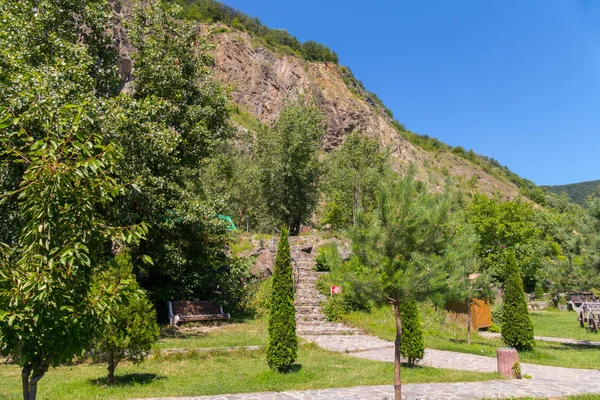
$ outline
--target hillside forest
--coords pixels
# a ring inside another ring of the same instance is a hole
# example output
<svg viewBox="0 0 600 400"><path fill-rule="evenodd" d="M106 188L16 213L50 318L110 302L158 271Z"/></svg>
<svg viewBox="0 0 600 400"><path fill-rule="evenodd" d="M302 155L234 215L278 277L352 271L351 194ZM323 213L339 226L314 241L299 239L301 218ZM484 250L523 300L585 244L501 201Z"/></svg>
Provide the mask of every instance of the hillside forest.
<svg viewBox="0 0 600 400"><path fill-rule="evenodd" d="M357 130L348 133L337 147L325 150L323 143L329 124L318 102L308 92L289 99L272 123L263 123L233 101L227 86L214 78L213 38L228 29L246 32L268 51L284 51L306 63L339 63L335 51L315 42L301 43L285 31L271 30L255 19L212 1L149 2L96 0L76 1L24 0L20 2L0 0L0 194L0 352L12 353L32 376L42 376L49 367L63 364L88 350L118 311L135 299L152 303L159 322L165 322L167 300L215 300L236 317L252 314L260 281L250 273L252 260L238 256L241 237L289 230L290 236L301 235L303 228L352 240L354 255L332 267L341 277L347 269L380 263L379 256L401 241L407 246L392 249L399 256L425 251L408 239L421 235L418 224L432 224L444 214L443 230L435 230L431 235L454 236L452 243L440 239L427 249L428 259L485 274L499 288L507 278L507 259L514 259L527 292L548 293L600 289L600 199L588 198L585 207L521 178L496 161L409 131L373 100L374 106L394 122L399 134L424 151L450 153L520 187L519 197L508 200L501 194L480 194L468 185L459 185L449 176L438 176L398 162L393 149ZM420 200L428 220L414 219L414 230L401 237L392 229L384 239L382 226L398 217L400 199L416 207L410 196ZM367 308L370 303L353 292L351 283L342 301L346 310ZM447 285L461 281L462 268L452 268L440 279ZM349 72L348 81L361 96L375 98ZM131 59L133 80L125 79L121 68ZM68 347L54 338L70 338Z"/></svg>

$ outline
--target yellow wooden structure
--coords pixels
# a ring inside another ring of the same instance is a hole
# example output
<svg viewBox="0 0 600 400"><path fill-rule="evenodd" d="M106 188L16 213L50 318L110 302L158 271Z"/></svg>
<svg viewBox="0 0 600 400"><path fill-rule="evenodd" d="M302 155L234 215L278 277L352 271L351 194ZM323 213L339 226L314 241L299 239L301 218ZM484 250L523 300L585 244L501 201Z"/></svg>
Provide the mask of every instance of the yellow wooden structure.
<svg viewBox="0 0 600 400"><path fill-rule="evenodd" d="M488 328L492 325L491 312L491 308L488 300L472 299L471 308L471 327L474 329L483 329ZM467 326L468 316L467 301L457 301L455 302L451 302L446 305L447 317L448 319L465 327Z"/></svg>

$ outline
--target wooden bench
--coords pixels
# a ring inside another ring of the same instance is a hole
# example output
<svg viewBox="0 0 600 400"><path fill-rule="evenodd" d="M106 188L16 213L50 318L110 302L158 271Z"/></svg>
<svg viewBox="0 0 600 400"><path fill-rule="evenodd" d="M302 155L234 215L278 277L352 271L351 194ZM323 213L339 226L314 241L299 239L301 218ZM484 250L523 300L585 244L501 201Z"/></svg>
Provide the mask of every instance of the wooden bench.
<svg viewBox="0 0 600 400"><path fill-rule="evenodd" d="M169 319L172 326L177 327L178 322L197 321L226 320L230 320L230 314L224 313L222 307L217 305L211 301L169 301L168 303Z"/></svg>

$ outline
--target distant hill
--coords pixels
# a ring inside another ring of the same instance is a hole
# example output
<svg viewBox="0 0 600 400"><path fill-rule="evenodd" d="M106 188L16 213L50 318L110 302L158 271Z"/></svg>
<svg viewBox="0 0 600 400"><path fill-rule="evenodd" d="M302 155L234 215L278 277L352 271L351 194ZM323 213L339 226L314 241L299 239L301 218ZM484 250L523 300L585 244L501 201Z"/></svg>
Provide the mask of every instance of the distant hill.
<svg viewBox="0 0 600 400"><path fill-rule="evenodd" d="M586 205L586 199L596 191L600 185L600 180L590 181L570 184L564 185L544 186L548 191L559 195L564 192L570 197L572 201L585 207Z"/></svg>

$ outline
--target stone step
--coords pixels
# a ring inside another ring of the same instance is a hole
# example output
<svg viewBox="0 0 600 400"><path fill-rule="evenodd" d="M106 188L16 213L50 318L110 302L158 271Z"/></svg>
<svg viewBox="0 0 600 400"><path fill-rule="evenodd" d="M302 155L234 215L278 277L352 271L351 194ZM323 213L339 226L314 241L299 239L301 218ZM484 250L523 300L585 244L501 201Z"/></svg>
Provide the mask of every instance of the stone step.
<svg viewBox="0 0 600 400"><path fill-rule="evenodd" d="M296 319L297 323L312 322L324 322L326 318L323 314L296 314Z"/></svg>
<svg viewBox="0 0 600 400"><path fill-rule="evenodd" d="M296 308L305 306L310 307L318 307L321 305L322 301L321 299L308 298L304 298L300 299L301 298L296 297L294 304Z"/></svg>
<svg viewBox="0 0 600 400"><path fill-rule="evenodd" d="M321 314L323 313L323 309L320 305L315 306L309 305L296 305L296 314Z"/></svg>
<svg viewBox="0 0 600 400"><path fill-rule="evenodd" d="M321 324L315 325L298 324L296 331L298 335L316 336L323 335L363 335L366 333L359 329L352 328L346 327L329 327L322 323Z"/></svg>

